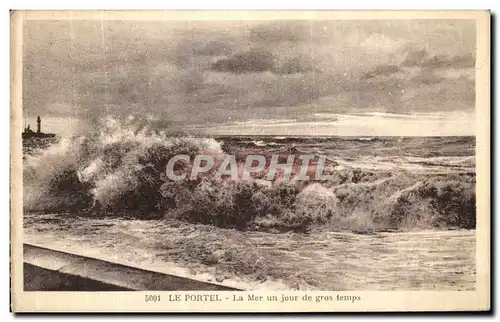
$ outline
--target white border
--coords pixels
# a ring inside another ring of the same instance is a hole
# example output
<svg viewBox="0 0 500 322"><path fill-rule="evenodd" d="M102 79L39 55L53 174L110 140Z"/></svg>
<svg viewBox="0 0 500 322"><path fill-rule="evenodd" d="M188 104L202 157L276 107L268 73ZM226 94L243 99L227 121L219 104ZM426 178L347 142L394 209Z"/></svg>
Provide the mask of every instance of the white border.
<svg viewBox="0 0 500 322"><path fill-rule="evenodd" d="M79 4L74 2L48 0L43 2L29 1L3 1L1 14L2 28L0 33L6 46L10 38L10 24L9 9L33 9L37 10L48 9L150 9L299 9L380 9L490 9L498 14L500 1L496 0L452 1L422 0L414 2L390 1L385 0L373 1L358 1L354 0L342 2L308 0L302 1L291 0L279 2L272 2L264 0L255 0L247 2L229 4L224 0L201 1L185 0L181 2L174 2L143 0L139 2L126 0L106 2L102 1L88 0ZM4 207L4 223L1 227L4 240L2 258L4 262L1 266L3 270L2 285L4 305L9 301L8 261L9 247L9 230L8 215L10 211L9 206L9 166L10 136L9 132L10 124L9 93L10 81L10 59L9 50L3 50L1 62L3 96L5 105L0 116L0 134L1 151L4 151L0 166L2 178L0 188L0 198L4 198L0 204ZM94 321L100 321L105 319L100 317L85 317ZM496 191L492 199L500 200L500 192ZM1 320L13 320L13 315L9 314ZM499 92L498 82L492 91ZM496 233L499 223L498 218L494 227ZM497 40L499 35L495 32L491 34ZM62 320L72 320L76 317L66 317ZM495 118L496 124L498 124L498 111ZM146 318L133 317L138 320L145 320ZM194 317L185 317L184 320L194 319ZM334 317L338 320L343 320L347 318ZM170 316L169 319L183 318ZM431 318L422 316L427 320L434 320ZM497 53L492 59L499 58ZM234 321L242 317L233 317ZM4 306L3 312L8 312ZM498 307L496 301L493 305ZM254 316L261 319L265 317Z"/></svg>

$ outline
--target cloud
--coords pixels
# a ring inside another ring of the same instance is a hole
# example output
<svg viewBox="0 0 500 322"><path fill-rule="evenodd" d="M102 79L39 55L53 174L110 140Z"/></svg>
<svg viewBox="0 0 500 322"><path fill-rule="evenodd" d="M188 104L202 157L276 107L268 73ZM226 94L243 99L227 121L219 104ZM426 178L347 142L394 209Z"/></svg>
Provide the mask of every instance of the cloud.
<svg viewBox="0 0 500 322"><path fill-rule="evenodd" d="M389 76L391 75L402 71L399 66L395 65L381 65L376 67L372 70L366 73L362 76L366 79L373 78L379 76Z"/></svg>
<svg viewBox="0 0 500 322"><path fill-rule="evenodd" d="M268 72L254 73L230 74L213 73L207 76L206 82L218 84L222 83L226 84L221 92L221 96L215 104L227 110L239 111L250 107L255 108L262 108L291 107L304 103L311 103L329 90L328 86L329 82L323 75L310 73L286 75Z"/></svg>
<svg viewBox="0 0 500 322"><path fill-rule="evenodd" d="M221 59L212 64L211 68L216 71L238 73L245 73L269 71L275 69L275 59L271 53L265 50L253 49L246 52L238 53L228 58Z"/></svg>
<svg viewBox="0 0 500 322"><path fill-rule="evenodd" d="M287 74L304 73L313 70L313 65L311 61L306 59L305 57L293 57L285 62L284 64L279 67L278 72L281 74Z"/></svg>
<svg viewBox="0 0 500 322"><path fill-rule="evenodd" d="M472 109L474 105L474 53L475 37L474 24L466 21L434 21L328 20L304 21L247 21L193 22L106 21L103 27L100 21L57 22L29 21L24 25L23 62L23 107L29 114L72 115L83 119L91 115L113 114L123 116L140 113L167 118L181 126L185 124L222 123L229 119L242 121L256 117L267 119L306 119L312 112L328 112L340 110L350 114L359 111L396 111L409 113L432 109Z"/></svg>
<svg viewBox="0 0 500 322"><path fill-rule="evenodd" d="M223 58L218 60L212 64L211 69L215 71L235 73L252 73L269 71L275 73L285 75L289 74L304 73L314 70L312 61L303 55L286 58L282 64L279 63L277 57L268 51L261 49L251 49L250 51L237 53L229 57Z"/></svg>
<svg viewBox="0 0 500 322"><path fill-rule="evenodd" d="M470 53L461 53L457 54L451 53L441 54L436 52L432 54L414 44L409 44L402 52L403 59L389 64L380 64L365 72L360 80L347 89L349 101L355 102L358 109L372 109L400 113L405 113L422 111L429 112L435 111L470 110L474 108L475 102L475 76L474 69L475 57Z"/></svg>
<svg viewBox="0 0 500 322"><path fill-rule="evenodd" d="M464 68L475 68L475 57L471 54L467 54L465 55L460 55L451 57L443 55L433 57L426 60L422 63L422 67L431 68L438 68L442 69L447 68L457 69Z"/></svg>
<svg viewBox="0 0 500 322"><path fill-rule="evenodd" d="M401 65L407 67L417 67L437 69L445 69L449 68L453 69L470 68L475 68L475 59L474 54L470 53L459 55L452 56L443 54L431 56L429 54L426 50L422 49L418 49L420 50L410 51Z"/></svg>
<svg viewBox="0 0 500 322"><path fill-rule="evenodd" d="M440 81L438 86L435 84L428 84L422 83L407 89L402 98L402 102L408 110L417 110L426 112L447 111L474 110L475 98L474 82L464 78L458 79L448 79Z"/></svg>

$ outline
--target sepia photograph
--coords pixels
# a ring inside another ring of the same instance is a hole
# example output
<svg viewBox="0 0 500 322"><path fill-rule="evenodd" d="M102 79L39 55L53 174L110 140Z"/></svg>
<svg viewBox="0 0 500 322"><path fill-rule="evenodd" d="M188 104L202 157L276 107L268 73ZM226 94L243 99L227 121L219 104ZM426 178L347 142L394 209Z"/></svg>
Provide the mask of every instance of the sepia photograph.
<svg viewBox="0 0 500 322"><path fill-rule="evenodd" d="M219 305L217 310L237 304L296 305L350 305L347 310L362 309L366 291L454 292L464 306L474 294L473 306L489 308L489 13L485 11L374 14L331 12L156 12L33 12L13 11L13 64L12 143L19 146L12 149L12 222L15 269L14 292L46 300L22 307L44 311L42 302L57 311L83 304L48 304L51 294L103 294L109 296L136 290L135 302L159 304L146 310L167 310L166 306Z"/></svg>

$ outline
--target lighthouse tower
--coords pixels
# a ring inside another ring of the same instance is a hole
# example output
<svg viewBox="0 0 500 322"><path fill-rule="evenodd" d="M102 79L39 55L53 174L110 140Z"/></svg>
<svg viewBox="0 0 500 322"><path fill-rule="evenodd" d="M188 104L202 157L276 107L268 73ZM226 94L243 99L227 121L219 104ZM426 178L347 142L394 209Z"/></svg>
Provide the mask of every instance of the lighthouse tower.
<svg viewBox="0 0 500 322"><path fill-rule="evenodd" d="M41 120L40 116L37 116L37 133L41 133Z"/></svg>

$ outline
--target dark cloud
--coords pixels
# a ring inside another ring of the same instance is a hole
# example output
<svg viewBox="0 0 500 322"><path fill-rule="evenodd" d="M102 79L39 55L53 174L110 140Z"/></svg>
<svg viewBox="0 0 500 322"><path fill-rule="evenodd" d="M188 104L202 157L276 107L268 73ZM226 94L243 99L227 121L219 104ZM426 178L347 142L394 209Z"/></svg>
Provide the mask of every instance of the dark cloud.
<svg viewBox="0 0 500 322"><path fill-rule="evenodd" d="M283 74L287 74L304 73L313 70L313 64L308 60L304 57L293 57L280 66L278 70L278 73Z"/></svg>
<svg viewBox="0 0 500 322"><path fill-rule="evenodd" d="M306 73L313 70L313 63L303 55L289 58L280 64L277 60L276 56L266 50L260 49L251 49L250 51L237 53L229 57L220 59L211 65L211 69L215 71L224 72L237 73L235 74L246 73L265 72L267 71L283 75L302 73Z"/></svg>
<svg viewBox="0 0 500 322"><path fill-rule="evenodd" d="M472 54L463 55L455 56L451 57L443 55L435 56L426 60L422 63L422 67L429 68L438 68L442 69L447 68L456 69L467 68L471 68L475 67L475 58Z"/></svg>
<svg viewBox="0 0 500 322"><path fill-rule="evenodd" d="M475 58L473 54L458 55L454 56L444 55L440 55L430 56L428 52L423 49L419 49L421 50L410 51L401 65L405 67L419 67L435 69L443 69L448 68L452 69L473 68L475 67Z"/></svg>
<svg viewBox="0 0 500 322"><path fill-rule="evenodd" d="M395 65L380 65L371 70L363 75L363 79L368 79L380 76L389 76L391 75L402 71L399 66Z"/></svg>
<svg viewBox="0 0 500 322"><path fill-rule="evenodd" d="M216 71L238 73L246 73L257 72L270 71L275 69L275 58L271 53L265 50L254 49L249 51L236 54L228 58L221 59L212 64L211 68Z"/></svg>
<svg viewBox="0 0 500 322"><path fill-rule="evenodd" d="M317 21L174 22L107 22L101 26L101 21L48 23L44 21L30 21L25 24L23 51L23 108L30 114L70 115L85 118L89 115L127 115L141 113L169 118L181 125L208 122L223 123L230 115L232 120L256 117L265 118L294 118L295 113L309 114L311 108L327 112L342 107L347 111L364 110L418 111L429 109L428 105L435 101L434 109L464 109L463 104L473 108L474 83L467 71L450 70L474 67L474 56L463 54L472 52L475 42L474 23L455 21L422 23L415 21ZM469 79L456 79L464 73Z"/></svg>

